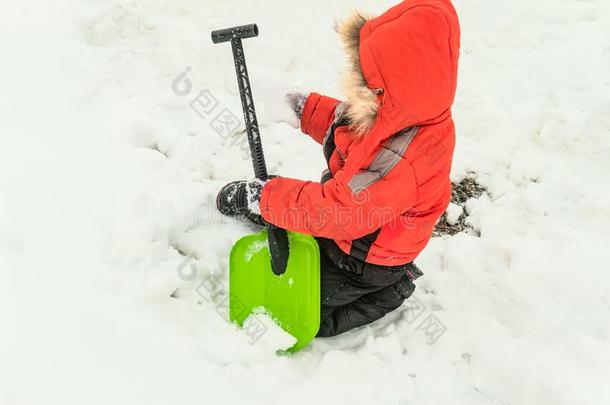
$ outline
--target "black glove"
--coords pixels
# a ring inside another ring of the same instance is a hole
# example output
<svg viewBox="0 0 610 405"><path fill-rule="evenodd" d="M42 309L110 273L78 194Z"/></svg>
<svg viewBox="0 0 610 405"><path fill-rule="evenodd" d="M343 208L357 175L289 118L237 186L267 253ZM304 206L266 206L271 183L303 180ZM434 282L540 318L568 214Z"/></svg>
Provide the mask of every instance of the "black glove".
<svg viewBox="0 0 610 405"><path fill-rule="evenodd" d="M248 181L244 180L240 180L229 183L222 188L219 192L216 199L216 204L219 211L223 214L229 216L236 216L243 215L256 224L261 225L265 224L258 208L263 187L265 182L258 180Z"/></svg>

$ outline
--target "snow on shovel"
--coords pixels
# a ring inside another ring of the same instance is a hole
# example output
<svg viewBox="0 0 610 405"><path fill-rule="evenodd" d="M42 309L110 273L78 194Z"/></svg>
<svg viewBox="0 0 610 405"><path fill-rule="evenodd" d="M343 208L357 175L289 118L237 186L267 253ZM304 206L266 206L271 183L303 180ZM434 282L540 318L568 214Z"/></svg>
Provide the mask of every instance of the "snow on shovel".
<svg viewBox="0 0 610 405"><path fill-rule="evenodd" d="M260 233L243 237L233 246L230 257L230 319L241 326L252 311L264 309L284 330L296 338L297 342L288 350L293 352L306 346L318 333L320 318L320 288L319 249L317 243L313 237L284 230L268 223L265 230ZM231 42L235 66L251 155L256 178L266 182L268 176L242 42L243 38L257 37L259 32L256 24L212 31L212 40L215 44L227 42Z"/></svg>

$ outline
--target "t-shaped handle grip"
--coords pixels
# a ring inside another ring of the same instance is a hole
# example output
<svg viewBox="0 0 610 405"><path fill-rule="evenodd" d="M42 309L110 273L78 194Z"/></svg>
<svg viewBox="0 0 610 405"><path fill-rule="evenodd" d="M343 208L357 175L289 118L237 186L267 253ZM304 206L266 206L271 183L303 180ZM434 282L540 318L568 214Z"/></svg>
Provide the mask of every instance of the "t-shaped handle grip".
<svg viewBox="0 0 610 405"><path fill-rule="evenodd" d="M257 37L259 33L258 28L256 24L248 24L250 25L239 26L231 28L224 29L213 31L211 35L213 43L217 44L230 41L237 38L242 39L246 38Z"/></svg>

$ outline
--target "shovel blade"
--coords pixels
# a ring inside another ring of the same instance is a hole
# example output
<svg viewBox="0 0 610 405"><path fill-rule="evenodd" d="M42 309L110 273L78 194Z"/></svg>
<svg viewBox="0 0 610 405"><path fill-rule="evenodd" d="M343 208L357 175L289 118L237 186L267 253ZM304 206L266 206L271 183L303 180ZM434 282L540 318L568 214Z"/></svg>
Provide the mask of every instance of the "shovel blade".
<svg viewBox="0 0 610 405"><path fill-rule="evenodd" d="M267 230L260 233L243 237L233 246L230 257L230 320L241 326L254 309L263 308L284 330L296 338L298 342L287 351L294 352L308 345L318 332L320 320L320 260L318 244L312 236L288 232L289 246L289 255L286 272L278 276L273 273L270 258Z"/></svg>

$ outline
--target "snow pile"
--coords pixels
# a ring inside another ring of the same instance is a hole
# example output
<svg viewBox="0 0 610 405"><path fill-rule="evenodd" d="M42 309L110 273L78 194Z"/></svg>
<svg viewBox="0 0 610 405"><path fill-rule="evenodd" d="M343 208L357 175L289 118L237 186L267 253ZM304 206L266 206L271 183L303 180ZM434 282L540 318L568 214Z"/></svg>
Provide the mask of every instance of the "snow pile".
<svg viewBox="0 0 610 405"><path fill-rule="evenodd" d="M610 399L606 376L610 374L610 319L608 261L610 202L607 174L610 170L610 72L609 2L601 0L483 2L455 0L464 30L458 99L454 111L459 136L452 181L474 177L488 192L463 204L474 233L434 239L416 263L425 271L414 297L395 313L372 325L333 339L318 340L295 356L277 356L274 351L289 344L286 335L261 320L267 329L240 330L226 321L228 252L235 241L257 228L219 215L214 202L216 191L228 181L252 177L229 45L212 45L209 34L214 29L257 21L262 35L244 41L270 172L316 181L325 164L319 146L285 123L275 123L274 86L314 90L339 97L337 76L345 62L332 23L356 7L379 13L392 1L355 0L292 2L126 0L5 2L0 18L3 155L0 164L0 404L63 403L289 403L540 404L601 404ZM456 206L448 214L459 217Z"/></svg>
<svg viewBox="0 0 610 405"><path fill-rule="evenodd" d="M264 327L265 333L261 335L260 340L255 343L259 344L264 344L268 349L269 353L277 352L278 353L285 351L296 344L297 339L284 331L267 311L263 307L254 309L252 313L244 322L243 328L246 332L255 327Z"/></svg>

